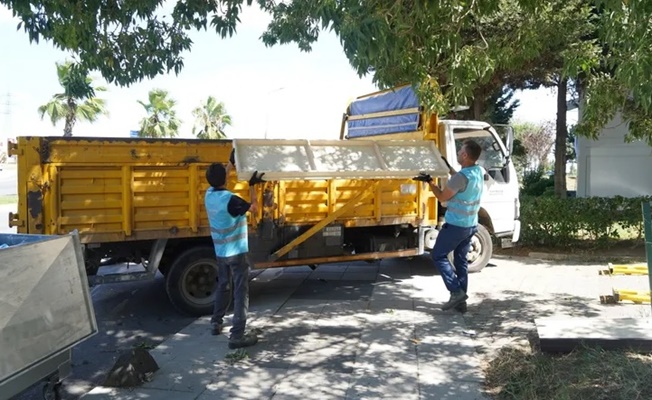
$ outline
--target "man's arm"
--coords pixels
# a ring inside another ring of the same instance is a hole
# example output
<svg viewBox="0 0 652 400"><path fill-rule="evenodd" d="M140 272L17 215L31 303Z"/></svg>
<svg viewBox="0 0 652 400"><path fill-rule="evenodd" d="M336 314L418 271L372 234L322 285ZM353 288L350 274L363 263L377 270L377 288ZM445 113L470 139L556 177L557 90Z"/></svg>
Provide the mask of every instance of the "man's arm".
<svg viewBox="0 0 652 400"><path fill-rule="evenodd" d="M430 189L435 195L439 201L444 202L449 200L457 193L465 190L468 181L466 177L462 174L456 173L449 179L447 185L443 190L438 187L433 181L429 182Z"/></svg>
<svg viewBox="0 0 652 400"><path fill-rule="evenodd" d="M445 202L451 199L451 198L458 192L454 190L447 186L442 190L432 181L430 182L428 182L430 188L440 202Z"/></svg>
<svg viewBox="0 0 652 400"><path fill-rule="evenodd" d="M258 211L258 206L257 195L256 191L255 186L250 186L249 190L250 194L251 204L249 210L253 213L257 213Z"/></svg>
<svg viewBox="0 0 652 400"><path fill-rule="evenodd" d="M250 210L255 212L254 208L256 208L255 203L253 203L256 199L252 197L252 203L250 203L238 196L233 195L229 201L227 208L228 211L231 216L236 217L244 215Z"/></svg>

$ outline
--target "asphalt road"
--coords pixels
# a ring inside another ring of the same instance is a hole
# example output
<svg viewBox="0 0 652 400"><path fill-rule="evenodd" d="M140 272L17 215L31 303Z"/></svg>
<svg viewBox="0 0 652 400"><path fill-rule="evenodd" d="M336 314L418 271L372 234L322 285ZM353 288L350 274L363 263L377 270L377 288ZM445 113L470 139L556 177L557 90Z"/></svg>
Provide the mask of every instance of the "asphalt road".
<svg viewBox="0 0 652 400"><path fill-rule="evenodd" d="M12 163L7 164L0 164L0 196L13 195L17 194L17 177L16 164Z"/></svg>

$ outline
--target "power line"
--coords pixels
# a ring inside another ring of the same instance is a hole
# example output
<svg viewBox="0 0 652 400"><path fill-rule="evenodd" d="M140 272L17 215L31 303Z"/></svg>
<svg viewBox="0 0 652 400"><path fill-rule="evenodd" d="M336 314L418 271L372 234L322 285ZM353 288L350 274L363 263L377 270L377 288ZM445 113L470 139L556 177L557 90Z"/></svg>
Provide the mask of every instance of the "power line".
<svg viewBox="0 0 652 400"><path fill-rule="evenodd" d="M1 132L0 131L0 136L6 137L9 136L12 130L11 122L13 111L13 107L15 104L12 100L12 94L8 91L4 97L1 103L0 101L0 115L5 115L4 120L4 126Z"/></svg>
<svg viewBox="0 0 652 400"><path fill-rule="evenodd" d="M11 92L7 92L5 96L4 97L3 95L4 99L0 104L2 107L2 111L1 109L0 114L7 115L11 115L12 113L12 107L14 104L12 101L12 97Z"/></svg>

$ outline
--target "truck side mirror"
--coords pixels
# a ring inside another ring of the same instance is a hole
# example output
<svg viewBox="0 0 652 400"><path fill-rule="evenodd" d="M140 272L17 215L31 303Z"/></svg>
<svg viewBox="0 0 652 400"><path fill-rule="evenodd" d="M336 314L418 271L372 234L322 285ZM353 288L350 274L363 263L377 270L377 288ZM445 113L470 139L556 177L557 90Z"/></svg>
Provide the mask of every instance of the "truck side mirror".
<svg viewBox="0 0 652 400"><path fill-rule="evenodd" d="M512 126L507 126L507 135L506 139L507 143L505 144L507 149L507 154L506 161L505 165L503 169L503 176L506 183L510 183L510 164L509 160L513 152L514 140L514 130Z"/></svg>
<svg viewBox="0 0 652 400"><path fill-rule="evenodd" d="M509 126L506 127L507 132L507 136L506 139L507 143L505 143L508 153L508 157L509 155L510 157L513 152L514 134L514 132L513 127Z"/></svg>
<svg viewBox="0 0 652 400"><path fill-rule="evenodd" d="M509 183L510 181L510 172L509 163L506 163L504 167L502 169L502 173L505 183Z"/></svg>

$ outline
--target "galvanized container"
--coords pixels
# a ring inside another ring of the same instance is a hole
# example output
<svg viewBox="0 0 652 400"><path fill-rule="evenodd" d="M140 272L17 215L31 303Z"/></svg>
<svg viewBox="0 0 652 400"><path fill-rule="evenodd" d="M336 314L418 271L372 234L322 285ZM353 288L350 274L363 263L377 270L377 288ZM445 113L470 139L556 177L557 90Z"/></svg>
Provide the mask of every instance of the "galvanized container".
<svg viewBox="0 0 652 400"><path fill-rule="evenodd" d="M0 234L0 399L8 399L42 380L50 380L45 389L55 389L59 380L64 378L70 371L70 351L76 345L97 333L97 325L89 291L82 250L79 236L75 233L64 236L30 235L18 234Z"/></svg>

